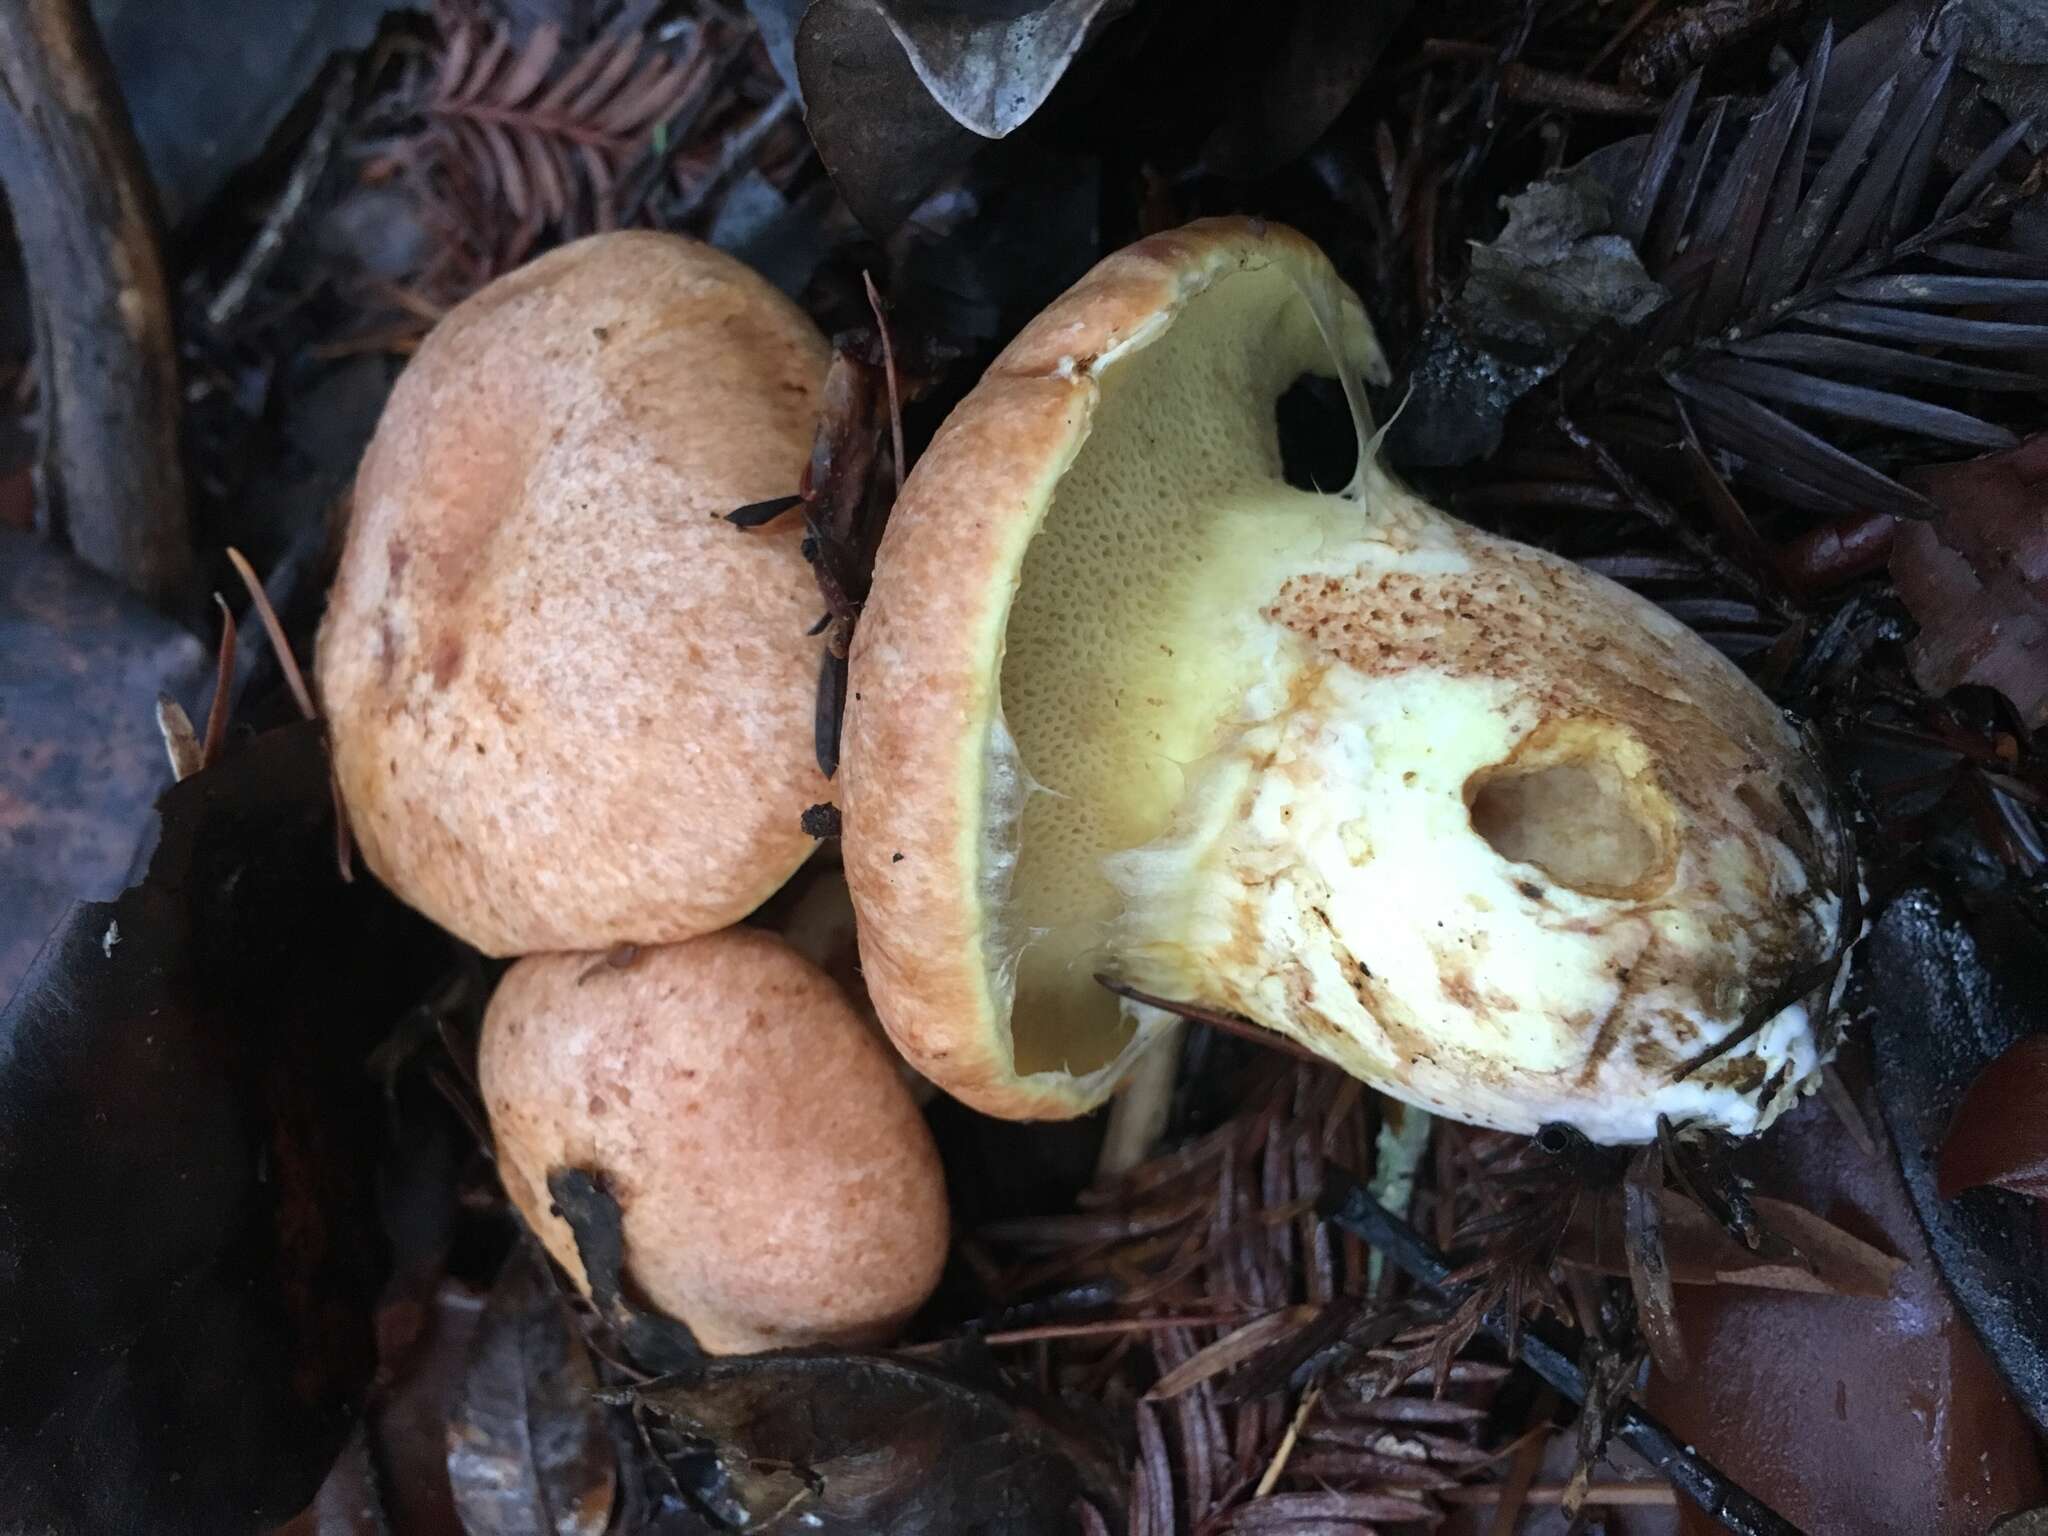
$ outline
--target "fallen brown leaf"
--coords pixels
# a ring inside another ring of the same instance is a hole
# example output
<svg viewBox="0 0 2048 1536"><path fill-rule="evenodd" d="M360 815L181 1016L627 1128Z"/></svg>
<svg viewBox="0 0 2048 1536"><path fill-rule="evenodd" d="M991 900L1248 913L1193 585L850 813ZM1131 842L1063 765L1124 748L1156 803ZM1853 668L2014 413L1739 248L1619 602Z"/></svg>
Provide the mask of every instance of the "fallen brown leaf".
<svg viewBox="0 0 2048 1536"><path fill-rule="evenodd" d="M472 1349L468 1373L447 1432L449 1474L458 1511L470 1536L525 1536L537 1527L561 1536L597 1536L610 1522L618 1481L612 1448L596 1402L596 1374L566 1310L524 1254L514 1253L487 1302Z"/></svg>
<svg viewBox="0 0 2048 1536"><path fill-rule="evenodd" d="M1908 477L1908 483L1934 501L1940 514L1930 521L1901 523L1889 565L1902 599L1922 628L1910 651L1912 670L1921 686L1938 695L1963 684L1989 685L2007 696L2031 728L2048 722L2048 433L2040 433L2009 450L1958 463L1929 467Z"/></svg>
<svg viewBox="0 0 2048 1536"><path fill-rule="evenodd" d="M1967 1089L1939 1154L1938 1189L1945 1199L1969 1189L1989 1185L2048 1200L2048 1033L2023 1039L1994 1061Z"/></svg>

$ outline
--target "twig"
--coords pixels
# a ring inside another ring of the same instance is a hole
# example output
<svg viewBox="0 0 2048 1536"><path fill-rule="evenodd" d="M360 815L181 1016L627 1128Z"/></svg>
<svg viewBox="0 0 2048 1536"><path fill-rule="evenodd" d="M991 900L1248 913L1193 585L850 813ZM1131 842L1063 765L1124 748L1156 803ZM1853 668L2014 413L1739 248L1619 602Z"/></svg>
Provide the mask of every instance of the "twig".
<svg viewBox="0 0 2048 1536"><path fill-rule="evenodd" d="M1616 32L1587 63L1584 73L1589 76L1597 72L1635 33L1665 0L1642 0Z"/></svg>
<svg viewBox="0 0 2048 1536"><path fill-rule="evenodd" d="M303 716L309 720L317 718L318 712L307 684L268 596L248 561L236 548L228 547L225 552L248 592L259 619L269 638L286 681Z"/></svg>
<svg viewBox="0 0 2048 1536"><path fill-rule="evenodd" d="M1225 1312L1141 1317L1066 1324L1047 1324L980 1335L978 1342L989 1347L1001 1347L1087 1337L1120 1337L1132 1334L1188 1328L1232 1327L1247 1321L1248 1314L1241 1312ZM945 1349L953 1341L941 1341L930 1346L914 1346L904 1352L915 1352L918 1348Z"/></svg>
<svg viewBox="0 0 2048 1536"><path fill-rule="evenodd" d="M1095 978L1098 984L1116 995L1257 1043L1300 1060L1320 1065L1323 1059L1287 1037L1262 1027L1245 1018L1198 1004L1174 1001L1148 993L1103 973L1098 973Z"/></svg>
<svg viewBox="0 0 2048 1536"><path fill-rule="evenodd" d="M1668 1478L1672 1485L1735 1536L1801 1536L1796 1528L1679 1441L1664 1425L1632 1402L1620 1404L1615 1414L1616 1434ZM1384 1209L1341 1166L1326 1164L1320 1213L1332 1224L1385 1253L1389 1259L1421 1284L1443 1293L1452 1270L1450 1262L1407 1223ZM1578 1363L1585 1341L1576 1334L1544 1324L1524 1322L1519 1325L1519 1361L1572 1402L1584 1405L1588 1382ZM1494 1309L1480 1323L1481 1330L1504 1344L1511 1330L1503 1309Z"/></svg>
<svg viewBox="0 0 2048 1536"><path fill-rule="evenodd" d="M209 705L205 734L202 746L202 766L210 766L218 761L224 744L229 719L234 670L238 641L238 631L234 615L222 596L216 591L214 599L220 611L223 626L217 654L215 691Z"/></svg>
<svg viewBox="0 0 2048 1536"><path fill-rule="evenodd" d="M1271 1493L1284 1473L1306 1421L1321 1398L1321 1385L1316 1385L1305 1392L1298 1408L1291 1420L1276 1451L1255 1488L1252 1498L1261 1500Z"/></svg>
<svg viewBox="0 0 2048 1536"><path fill-rule="evenodd" d="M1561 410L1555 419L1562 434L1588 458L1641 515L1684 546L1758 606L1783 618L1792 616L1785 603L1746 570L1728 558L1623 465L1604 444L1584 431L1569 414Z"/></svg>
<svg viewBox="0 0 2048 1536"><path fill-rule="evenodd" d="M1517 62L1506 65L1502 79L1504 95L1518 104L1541 108L1552 108L1592 116L1656 117L1666 104L1660 98L1614 86Z"/></svg>
<svg viewBox="0 0 2048 1536"><path fill-rule="evenodd" d="M895 490L897 497L901 497L906 473L905 448L898 378L891 335L880 296L870 272L864 268L862 274L865 291L875 318L882 353L887 395L889 404Z"/></svg>
<svg viewBox="0 0 2048 1536"><path fill-rule="evenodd" d="M205 311L208 322L216 331L224 329L241 313L256 286L271 269L283 251L289 235L305 214L313 192L325 175L344 126L358 77L355 59L345 57L336 64L322 97L318 119L301 149L285 185L244 254Z"/></svg>
<svg viewBox="0 0 2048 1536"><path fill-rule="evenodd" d="M311 721L319 716L309 688L267 594L245 557L231 545L224 551L245 586L273 648L288 685L303 716ZM338 874L345 883L353 882L353 843L345 800L330 760L328 777L335 820L335 851Z"/></svg>
<svg viewBox="0 0 2048 1536"><path fill-rule="evenodd" d="M64 535L80 558L154 602L170 602L187 589L193 566L178 429L181 405L174 332L148 174L85 0L0 0L0 176L30 281L43 426L38 454L39 520L46 533Z"/></svg>
<svg viewBox="0 0 2048 1536"><path fill-rule="evenodd" d="M672 218L673 224L686 224L704 210L713 195L741 169L751 163L767 136L799 105L795 93L786 89L762 109L746 126L726 139L718 160L707 176L695 184L685 196Z"/></svg>
<svg viewBox="0 0 2048 1536"><path fill-rule="evenodd" d="M1661 98L1510 59L1503 63L1499 48L1460 39L1432 38L1424 40L1420 56L1427 61L1466 62L1498 67L1501 92L1508 98L1523 105L1552 108L1589 115L1656 116L1666 104Z"/></svg>
<svg viewBox="0 0 2048 1536"><path fill-rule="evenodd" d="M1628 1506L1667 1507L1677 1504L1677 1494L1670 1486L1663 1484L1592 1483L1582 1492L1581 1501L1584 1505L1616 1507ZM1503 1503L1510 1489L1507 1484L1485 1484L1434 1490L1433 1497L1450 1505L1481 1506ZM1528 1487L1520 1495L1523 1505L1553 1506L1564 1504L1569 1493L1568 1485L1541 1484Z"/></svg>

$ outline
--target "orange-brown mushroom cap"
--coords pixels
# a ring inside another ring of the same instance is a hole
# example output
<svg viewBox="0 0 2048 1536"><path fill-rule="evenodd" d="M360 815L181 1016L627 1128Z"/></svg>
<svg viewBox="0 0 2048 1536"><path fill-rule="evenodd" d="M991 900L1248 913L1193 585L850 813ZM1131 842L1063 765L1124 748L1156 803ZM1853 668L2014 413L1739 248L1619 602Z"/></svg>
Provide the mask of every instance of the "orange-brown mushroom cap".
<svg viewBox="0 0 2048 1536"><path fill-rule="evenodd" d="M875 1343L895 1332L935 1287L948 1245L948 1212L937 1150L888 1052L826 976L773 935L742 927L645 952L624 968L576 954L527 958L510 969L489 1004L480 1055L480 1081L508 1194L557 1260L584 1285L572 1229L550 1209L548 1174L564 1166L602 1174L622 1209L627 1277L645 1299L689 1326L704 1349L723 1354L814 1342Z"/></svg>
<svg viewBox="0 0 2048 1536"><path fill-rule="evenodd" d="M812 850L798 818L829 791L814 762L812 715L820 642L806 635L821 608L794 520L743 531L722 520L734 507L795 491L809 453L829 348L806 316L754 273L710 247L674 236L624 232L576 242L490 284L438 324L396 385L358 475L351 525L317 652L317 675L344 799L366 863L405 900L482 950L500 955L674 941L729 925L769 896Z"/></svg>

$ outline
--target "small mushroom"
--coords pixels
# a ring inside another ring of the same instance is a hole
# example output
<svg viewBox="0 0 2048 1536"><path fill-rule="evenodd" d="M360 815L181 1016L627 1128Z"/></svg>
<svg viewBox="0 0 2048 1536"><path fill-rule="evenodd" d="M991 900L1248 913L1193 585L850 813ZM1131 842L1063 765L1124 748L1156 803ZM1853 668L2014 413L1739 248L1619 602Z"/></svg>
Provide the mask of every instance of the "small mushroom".
<svg viewBox="0 0 2048 1536"><path fill-rule="evenodd" d="M708 1352L733 1353L815 1342L878 1343L898 1329L935 1287L947 1251L948 1210L937 1150L887 1051L824 974L771 934L738 928L641 953L624 966L574 954L525 958L509 970L487 1008L478 1070L503 1180L512 1200L555 1258L588 1290L571 1227L551 1210L548 1174L565 1166L602 1175L622 1210L627 1279L643 1299L686 1324Z"/></svg>
<svg viewBox="0 0 2048 1536"><path fill-rule="evenodd" d="M1463 1119L1525 1133L1561 1120L1604 1142L1649 1139L1661 1114L1747 1132L1767 1123L1820 1068L1833 1043L1821 1008L1769 999L1824 988L1843 922L1837 828L1819 774L1776 709L1733 665L1652 604L1554 555L1476 531L1423 503L1379 466L1360 381L1388 375L1361 303L1303 236L1255 221L1217 219L1148 239L1102 263L1014 340L936 436L894 510L852 652L842 805L866 980L885 1025L911 1061L954 1095L999 1116L1068 1116L1104 1099L1169 1015L1103 989L1098 974L1158 999L1241 1016L1298 1042L1390 1094ZM1361 445L1356 477L1336 493L1295 487L1283 475L1275 402L1308 373L1341 378Z"/></svg>
<svg viewBox="0 0 2048 1536"><path fill-rule="evenodd" d="M829 797L812 745L820 602L795 519L741 531L723 514L795 489L807 461L829 347L807 317L753 272L712 248L676 236L625 232L578 241L493 282L438 323L398 382L360 469L347 541L319 641L317 668L342 793L364 860L400 897L487 953L501 955L677 941L729 925L773 893L815 846L799 825L804 807Z"/></svg>

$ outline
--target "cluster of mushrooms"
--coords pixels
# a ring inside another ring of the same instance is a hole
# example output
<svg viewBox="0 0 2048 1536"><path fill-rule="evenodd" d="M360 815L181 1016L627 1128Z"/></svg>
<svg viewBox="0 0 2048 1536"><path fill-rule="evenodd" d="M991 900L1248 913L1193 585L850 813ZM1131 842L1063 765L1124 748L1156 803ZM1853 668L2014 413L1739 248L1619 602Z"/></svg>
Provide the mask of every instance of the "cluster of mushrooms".
<svg viewBox="0 0 2048 1536"><path fill-rule="evenodd" d="M893 1050L938 1088L993 1116L1070 1117L1100 1106L1186 1010L1229 1013L1288 1037L1397 1099L1522 1133L1562 1121L1605 1143L1649 1140L1661 1119L1749 1133L1797 1100L1832 1050L1828 965L1844 940L1838 830L1818 772L1779 713L1733 666L1656 607L1563 559L1468 528L1420 501L1380 469L1362 385L1388 374L1362 306L1311 242L1279 226L1232 218L1155 236L1108 258L1015 338L935 436L894 507L852 650L841 781L821 778L811 749L818 599L794 526L732 527L725 512L790 491L809 454L829 348L802 312L735 261L681 237L617 233L573 244L489 286L441 322L401 378L367 456L316 662L339 782L364 860L399 896L488 955L518 956L488 1007L479 1070L507 1192L555 1257L581 1280L574 1239L546 1192L554 1169L601 1173L622 1205L629 1281L713 1351L886 1340L936 1285L949 1235L940 1161ZM787 937L745 922L813 853L800 813L836 797L859 946L858 1000ZM1274 403L1305 374L1339 379L1361 443L1356 475L1337 491L1292 486L1283 473Z"/></svg>

